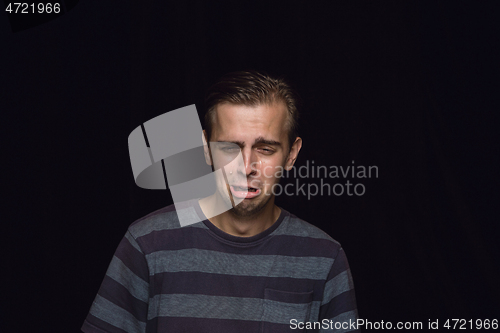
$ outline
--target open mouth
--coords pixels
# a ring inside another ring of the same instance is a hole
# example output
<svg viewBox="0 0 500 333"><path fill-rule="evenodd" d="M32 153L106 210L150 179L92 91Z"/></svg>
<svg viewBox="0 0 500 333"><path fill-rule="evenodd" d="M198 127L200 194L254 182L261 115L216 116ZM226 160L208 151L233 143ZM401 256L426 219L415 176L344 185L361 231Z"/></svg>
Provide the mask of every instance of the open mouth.
<svg viewBox="0 0 500 333"><path fill-rule="evenodd" d="M242 186L231 185L230 188L233 196L237 198L244 199L249 199L253 198L257 196L261 193L261 190L257 188Z"/></svg>
<svg viewBox="0 0 500 333"><path fill-rule="evenodd" d="M257 190L256 188L248 187L233 186L233 188L237 191L243 191L256 192Z"/></svg>

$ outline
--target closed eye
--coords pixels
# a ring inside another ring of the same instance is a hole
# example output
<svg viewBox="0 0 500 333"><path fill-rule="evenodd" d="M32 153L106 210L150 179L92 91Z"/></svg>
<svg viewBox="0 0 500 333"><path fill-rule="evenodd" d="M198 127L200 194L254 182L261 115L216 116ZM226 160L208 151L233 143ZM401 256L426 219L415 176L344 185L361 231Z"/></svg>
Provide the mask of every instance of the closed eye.
<svg viewBox="0 0 500 333"><path fill-rule="evenodd" d="M264 148L259 148L259 151L264 154L269 155L273 154L275 152L274 150L269 148L265 148L263 147Z"/></svg>
<svg viewBox="0 0 500 333"><path fill-rule="evenodd" d="M219 150L224 153L229 154L234 154L240 152L240 148L239 147L234 145L229 145L231 146L226 146L218 147Z"/></svg>

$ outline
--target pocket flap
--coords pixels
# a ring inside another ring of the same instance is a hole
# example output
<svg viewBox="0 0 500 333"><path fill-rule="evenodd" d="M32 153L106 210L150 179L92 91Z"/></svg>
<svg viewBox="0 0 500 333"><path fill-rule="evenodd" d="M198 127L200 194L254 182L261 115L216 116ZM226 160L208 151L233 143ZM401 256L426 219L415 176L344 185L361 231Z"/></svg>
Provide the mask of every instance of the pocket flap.
<svg viewBox="0 0 500 333"><path fill-rule="evenodd" d="M275 301L289 303L294 303L298 304L303 303L310 303L313 298L313 291L307 292L291 292L269 289L265 289L265 299Z"/></svg>

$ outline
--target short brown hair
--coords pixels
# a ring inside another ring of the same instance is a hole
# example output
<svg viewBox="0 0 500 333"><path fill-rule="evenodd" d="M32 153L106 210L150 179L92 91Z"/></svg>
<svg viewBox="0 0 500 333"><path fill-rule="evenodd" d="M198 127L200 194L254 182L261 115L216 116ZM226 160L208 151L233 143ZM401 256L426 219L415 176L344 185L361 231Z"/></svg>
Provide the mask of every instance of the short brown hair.
<svg viewBox="0 0 500 333"><path fill-rule="evenodd" d="M274 78L263 72L251 71L239 71L226 74L215 83L207 92L205 103L206 108L205 121L205 129L207 136L207 141L210 141L215 114L217 105L227 103L238 105L252 106L252 107L264 104L271 104L275 102L283 102L287 108L288 112L287 124L288 130L289 150L297 137L298 123L298 96L284 79L280 78Z"/></svg>

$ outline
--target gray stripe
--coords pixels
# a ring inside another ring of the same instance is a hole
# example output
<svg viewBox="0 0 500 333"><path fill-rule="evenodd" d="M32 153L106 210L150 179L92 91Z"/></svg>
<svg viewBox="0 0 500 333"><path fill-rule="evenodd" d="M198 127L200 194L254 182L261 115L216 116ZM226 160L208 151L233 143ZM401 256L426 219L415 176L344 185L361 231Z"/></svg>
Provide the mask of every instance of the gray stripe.
<svg viewBox="0 0 500 333"><path fill-rule="evenodd" d="M132 246L140 252L142 253L142 251L139 246L135 239L134 239L132 235L128 230L125 235L125 238L129 241Z"/></svg>
<svg viewBox="0 0 500 333"><path fill-rule="evenodd" d="M280 226L271 235L287 235L294 236L315 238L320 239L324 239L332 241L337 244L340 245L337 241L333 240L330 236L318 228L304 221L297 218L286 217Z"/></svg>
<svg viewBox="0 0 500 333"><path fill-rule="evenodd" d="M144 236L154 231L166 230L175 229L181 228L176 211L172 211L152 216L135 224L130 227L130 231L136 238ZM196 212L193 207L189 207L181 210L179 210L179 214L184 214L187 216L191 216L193 213L196 214ZM199 227L207 229L207 227L201 222L189 225L188 227Z"/></svg>
<svg viewBox="0 0 500 333"><path fill-rule="evenodd" d="M250 255L234 254L198 249L182 249L184 250L166 251L159 251L146 255L147 261L155 264L149 264L150 275L166 272L181 272L194 271L207 273L246 276L260 276L314 279L318 280L322 279L326 279L328 272L334 260L330 258L318 257L298 257L275 255Z"/></svg>
<svg viewBox="0 0 500 333"><path fill-rule="evenodd" d="M108 323L129 333L145 332L146 327L146 323L139 321L131 314L127 311L104 298L98 295L97 295L91 308L90 313L96 317Z"/></svg>
<svg viewBox="0 0 500 333"><path fill-rule="evenodd" d="M164 294L162 295L156 295L150 302L150 307L148 315L148 320L158 317L176 317L205 318L239 320L256 321L264 321L283 324L290 324L290 319L301 318L304 322L309 311L310 304L298 304L286 303L256 298L247 298L205 295L175 294ZM312 302L314 308L319 310L319 301L317 302Z"/></svg>
<svg viewBox="0 0 500 333"><path fill-rule="evenodd" d="M245 298L218 296L204 295L175 294L165 294L161 295L156 295L150 302L150 309L148 313L148 321L156 316L179 317L208 318L260 321L262 315L262 306L263 300L256 298Z"/></svg>
<svg viewBox="0 0 500 333"><path fill-rule="evenodd" d="M321 301L313 301L312 304L310 314L308 320L312 322L314 321L318 321L320 310L321 305Z"/></svg>
<svg viewBox="0 0 500 333"><path fill-rule="evenodd" d="M324 293L327 297L323 299L322 305L326 304L334 298L342 293L350 290L354 288L354 287L350 272L350 269L340 273L332 279L325 284Z"/></svg>
<svg viewBox="0 0 500 333"><path fill-rule="evenodd" d="M334 332L339 333L349 332L357 329L357 325L355 325L351 326L350 324L358 319L358 314L357 310L353 310L351 311L345 312L331 319L333 323L334 326L336 322L341 323L337 325L342 325L342 323L347 323L348 325L344 324L345 329L341 328L340 330L320 329L320 333Z"/></svg>
<svg viewBox="0 0 500 333"><path fill-rule="evenodd" d="M107 275L130 291L131 295L142 301L147 303L149 298L149 284L145 281L132 272L120 259L115 256L113 256L111 263L106 274Z"/></svg>
<svg viewBox="0 0 500 333"><path fill-rule="evenodd" d="M286 303L270 300L264 300L264 313L262 320L267 322L290 325L291 320L295 319L300 322L304 322L308 320L313 314L312 307L319 310L319 301L315 301L310 303ZM314 314L315 322L318 318L318 312Z"/></svg>

